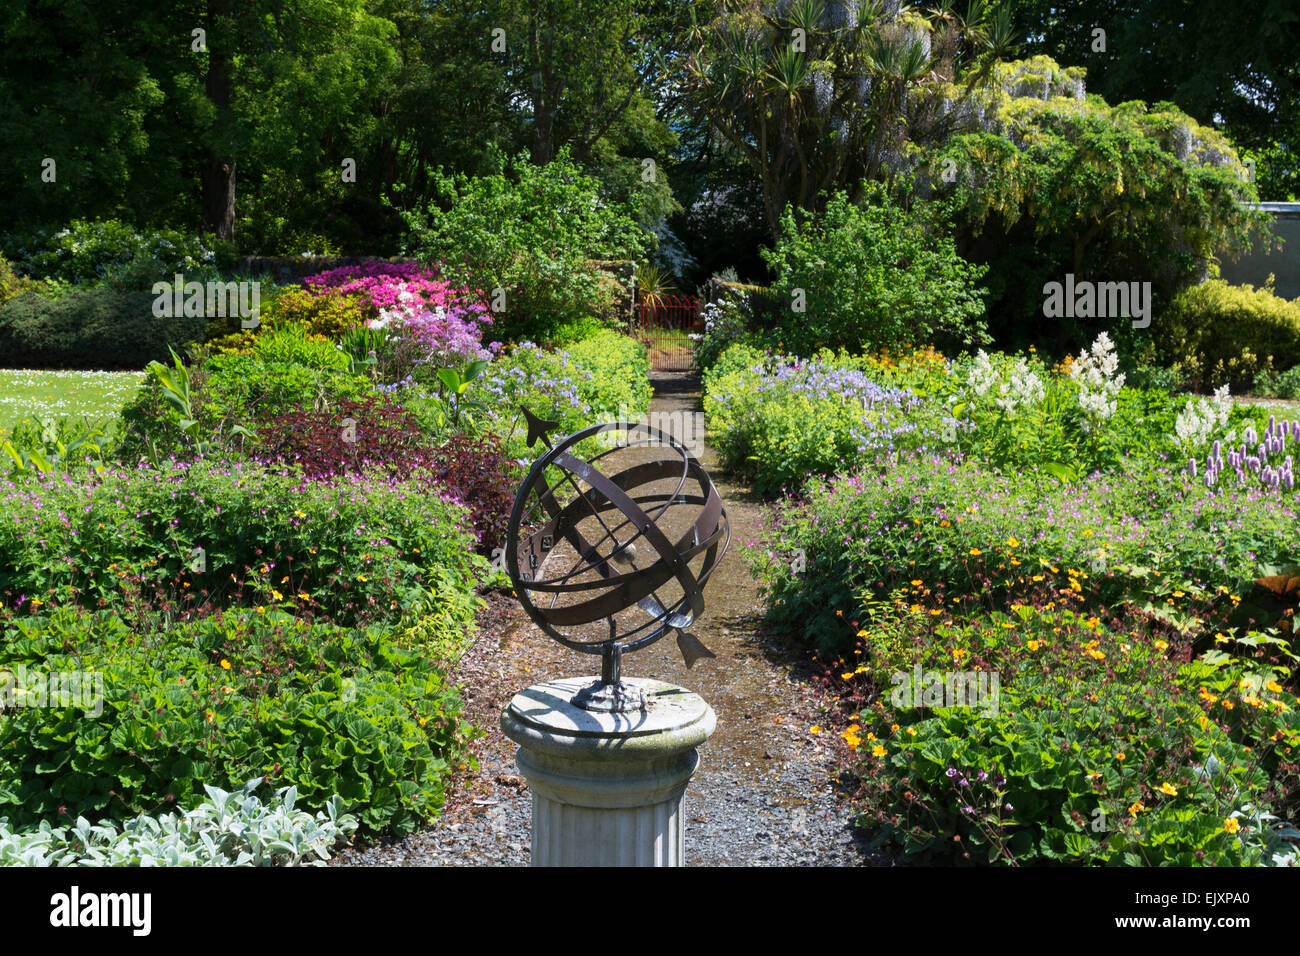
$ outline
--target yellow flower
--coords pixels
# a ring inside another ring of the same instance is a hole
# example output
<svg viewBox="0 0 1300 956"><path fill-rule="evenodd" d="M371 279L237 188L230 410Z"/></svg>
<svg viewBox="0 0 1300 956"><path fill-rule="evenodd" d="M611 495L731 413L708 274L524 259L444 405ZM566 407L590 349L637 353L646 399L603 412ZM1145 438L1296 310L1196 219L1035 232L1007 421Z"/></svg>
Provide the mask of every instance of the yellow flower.
<svg viewBox="0 0 1300 956"><path fill-rule="evenodd" d="M1146 809L1144 803L1140 800L1132 804L1128 809L1130 816L1136 817L1141 812Z"/></svg>
<svg viewBox="0 0 1300 956"><path fill-rule="evenodd" d="M1040 642L1037 640L1029 640L1027 644L1028 649L1032 651L1037 651L1040 646Z"/></svg>
<svg viewBox="0 0 1300 956"><path fill-rule="evenodd" d="M1008 546L1012 548L1018 547L1020 543L1015 537L1011 537L1007 542Z"/></svg>
<svg viewBox="0 0 1300 956"><path fill-rule="evenodd" d="M1177 796L1179 790L1168 782L1164 782L1156 789L1170 796Z"/></svg>
<svg viewBox="0 0 1300 956"><path fill-rule="evenodd" d="M809 728L809 732L813 734L818 734L822 731L822 727L819 725L813 725Z"/></svg>
<svg viewBox="0 0 1300 956"><path fill-rule="evenodd" d="M214 721L214 713L210 710L206 712L206 722L210 723Z"/></svg>
<svg viewBox="0 0 1300 956"><path fill-rule="evenodd" d="M912 727L907 728L907 733L911 736L915 736L917 733L916 729Z"/></svg>
<svg viewBox="0 0 1300 956"><path fill-rule="evenodd" d="M283 596L282 593L275 589L272 589L271 592L272 596L277 600L283 600Z"/></svg>
<svg viewBox="0 0 1300 956"><path fill-rule="evenodd" d="M1226 818L1224 821L1224 831L1232 835L1240 831L1240 824L1238 818Z"/></svg>
<svg viewBox="0 0 1300 956"><path fill-rule="evenodd" d="M1163 640L1155 640L1154 645L1157 649L1162 651L1168 649L1168 643Z"/></svg>
<svg viewBox="0 0 1300 956"><path fill-rule="evenodd" d="M960 661L968 652L963 649L959 648L953 650L953 656L955 660Z"/></svg>
<svg viewBox="0 0 1300 956"><path fill-rule="evenodd" d="M221 659L220 664L221 668L225 670L230 670L231 666L230 662L226 659Z"/></svg>
<svg viewBox="0 0 1300 956"><path fill-rule="evenodd" d="M1269 680L1265 685L1266 689L1275 693L1280 693L1284 690L1275 680Z"/></svg>
<svg viewBox="0 0 1300 956"><path fill-rule="evenodd" d="M982 554L981 550L977 548L973 548L969 550L969 554L974 556L978 556Z"/></svg>
<svg viewBox="0 0 1300 956"><path fill-rule="evenodd" d="M864 628L857 633L857 637L864 637L868 636L868 633Z"/></svg>
<svg viewBox="0 0 1300 956"><path fill-rule="evenodd" d="M912 586L916 586L917 587L921 586L923 582L919 579L915 579L910 582Z"/></svg>
<svg viewBox="0 0 1300 956"><path fill-rule="evenodd" d="M295 517L301 518L306 517L305 513L298 511L294 512Z"/></svg>
<svg viewBox="0 0 1300 956"><path fill-rule="evenodd" d="M872 751L872 755L876 757L882 757L886 755L886 749L882 744L877 744Z"/></svg>
<svg viewBox="0 0 1300 956"><path fill-rule="evenodd" d="M1123 752L1119 752L1114 756L1117 760L1123 762L1126 758L1126 754Z"/></svg>
<svg viewBox="0 0 1300 956"><path fill-rule="evenodd" d="M854 676L854 672L847 672L841 674L842 680L849 680Z"/></svg>
<svg viewBox="0 0 1300 956"><path fill-rule="evenodd" d="M260 606L255 609L257 614L265 614L266 610L264 606Z"/></svg>
<svg viewBox="0 0 1300 956"><path fill-rule="evenodd" d="M890 729L892 733L896 733L900 729L900 725L896 724L891 725Z"/></svg>
<svg viewBox="0 0 1300 956"><path fill-rule="evenodd" d="M305 592L299 592L296 596L301 600L306 601L310 599L309 595Z"/></svg>
<svg viewBox="0 0 1300 956"><path fill-rule="evenodd" d="M358 575L358 580L362 582L367 582L368 578L364 575Z"/></svg>

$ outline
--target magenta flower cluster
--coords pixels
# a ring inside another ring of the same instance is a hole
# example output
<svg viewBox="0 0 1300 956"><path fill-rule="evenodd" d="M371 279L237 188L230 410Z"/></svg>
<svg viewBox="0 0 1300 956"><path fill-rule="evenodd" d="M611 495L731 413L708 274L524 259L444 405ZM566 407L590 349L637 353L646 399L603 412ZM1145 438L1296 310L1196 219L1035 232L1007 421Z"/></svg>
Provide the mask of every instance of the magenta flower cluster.
<svg viewBox="0 0 1300 956"><path fill-rule="evenodd" d="M437 278L432 270L414 263L394 263L372 261L360 265L343 267L309 277L304 281L318 294L358 294L378 312L379 317L370 323L374 328L391 328L394 335L414 341L421 346L424 363L442 366L491 357L482 344L483 329L493 321L478 292L456 288Z"/></svg>

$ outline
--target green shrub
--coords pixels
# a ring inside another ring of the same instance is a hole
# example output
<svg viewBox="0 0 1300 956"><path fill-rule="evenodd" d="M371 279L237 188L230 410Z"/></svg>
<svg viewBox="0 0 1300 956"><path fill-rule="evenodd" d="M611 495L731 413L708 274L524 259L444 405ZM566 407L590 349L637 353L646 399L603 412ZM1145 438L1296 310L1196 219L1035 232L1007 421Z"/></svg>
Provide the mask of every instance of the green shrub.
<svg viewBox="0 0 1300 956"><path fill-rule="evenodd" d="M917 641L924 649L914 667L876 673L880 707L863 713L859 732L872 734L858 769L865 782L861 821L915 862L977 864L1243 865L1269 861L1226 822L1248 806L1277 804L1294 777L1284 753L1300 738L1300 724L1275 681L1252 679L1238 661L1220 667L1201 661L1181 663L1156 634L1115 632L1095 618L1053 604L1043 606L1017 605L1014 614L946 619ZM974 676L976 693L957 691L954 674Z"/></svg>
<svg viewBox="0 0 1300 956"><path fill-rule="evenodd" d="M105 284L120 290L139 291L151 288L155 282L172 280L176 273L183 273L187 281L216 280L216 252L200 239L170 230L139 230L117 219L97 221L73 220L68 227L52 235L40 233L20 238L11 237L7 243L11 252L21 248L14 261L16 266L27 275L83 284Z"/></svg>
<svg viewBox="0 0 1300 956"><path fill-rule="evenodd" d="M842 618L855 616L862 592L886 595L916 578L949 595L976 593L992 604L1007 602L1039 578L1074 579L1104 600L1164 603L1174 594L1247 594L1256 578L1281 573L1300 556L1300 532L1290 514L1294 493L1282 499L1229 493L1182 481L1177 474L1145 468L1066 485L1041 472L995 474L975 462L959 465L936 459L912 461L809 483L805 500L778 505L763 545L749 551L751 565L766 591L771 624L823 650L843 649L848 639ZM1249 608L1258 621L1268 620L1262 608Z"/></svg>
<svg viewBox="0 0 1300 956"><path fill-rule="evenodd" d="M142 369L151 361L167 361L170 348L178 351L205 340L209 320L203 317L156 317L153 313L154 295L146 292L119 291L111 288L76 289L53 301L40 295L23 295L0 306L0 353L7 364L19 367L110 370Z"/></svg>
<svg viewBox="0 0 1300 956"><path fill-rule="evenodd" d="M907 343L965 347L987 343L982 292L977 283L986 270L960 258L951 239L937 233L923 203L908 212L876 190L866 205L856 205L838 191L818 216L786 210L776 248L763 253L768 266L777 274L771 290L790 309L802 296L807 312L789 312L781 327L787 350L807 355L819 347L860 349Z"/></svg>
<svg viewBox="0 0 1300 956"><path fill-rule="evenodd" d="M1263 396L1294 400L1300 398L1300 366L1296 366L1284 372L1263 372L1258 375L1255 382L1254 393Z"/></svg>
<svg viewBox="0 0 1300 956"><path fill-rule="evenodd" d="M405 608L428 593L435 567L450 573L468 590L482 561L474 556L475 540L467 509L448 495L431 494L427 481L400 481L362 475L329 485L302 479L300 472L250 463L229 464L201 461L187 466L145 467L88 478L15 483L0 480L0 593L11 608L25 595L28 601L104 606L146 616L161 608L176 615L233 605L257 604L311 609L343 623L400 620Z"/></svg>
<svg viewBox="0 0 1300 956"><path fill-rule="evenodd" d="M207 413L215 419L231 416L243 420L284 414L299 405L322 410L342 399L356 399L371 392L371 383L366 375L352 373L349 356L321 335L307 334L298 326L272 330L255 338L251 353L229 353L213 356L202 367L206 375Z"/></svg>
<svg viewBox="0 0 1300 956"><path fill-rule="evenodd" d="M337 339L350 329L378 317L374 308L367 309L366 299L360 295L350 295L337 292L320 293L306 288L292 288L275 300L273 307L268 310L267 321L274 326L296 326L308 333Z"/></svg>
<svg viewBox="0 0 1300 956"><path fill-rule="evenodd" d="M378 631L351 631L263 609L264 613L227 613L160 630L140 631L110 613L87 614L70 610L11 622L0 650L0 663L27 685L0 726L0 813L21 825L43 820L57 822L78 817L123 819L172 807L193 808L205 798L204 784L232 789L257 776L276 786L295 786L303 807L323 811L338 794L367 830L409 831L439 810L448 766L464 754L458 693L415 655L394 649ZM79 672L94 691L102 688L102 699L89 701L80 693L39 703L40 676Z"/></svg>
<svg viewBox="0 0 1300 956"><path fill-rule="evenodd" d="M605 331L568 345L562 352L584 373L578 378L578 388L583 402L591 407L597 415L606 415L616 419L621 407L640 411L647 407L653 391L648 379L650 364L645 346L629 337L612 331Z"/></svg>
<svg viewBox="0 0 1300 956"><path fill-rule="evenodd" d="M601 272L590 260L639 258L652 239L636 222L628 209L602 201L598 181L583 173L564 152L545 166L533 166L523 154L507 163L498 152L494 173L473 178L435 177L441 203L420 214L407 214L414 253L423 261L440 264L440 277L455 286L484 290L492 297L498 288L505 291L505 310L494 315L495 335L502 340L544 340L554 336L567 324L602 311Z"/></svg>
<svg viewBox="0 0 1300 956"><path fill-rule="evenodd" d="M15 272L10 262L0 255L0 306L13 299L26 294L35 293L39 294L46 284L38 279L34 279L22 276Z"/></svg>
<svg viewBox="0 0 1300 956"><path fill-rule="evenodd" d="M1237 392L1248 390L1260 371L1284 371L1300 363L1300 303L1276 296L1269 287L1233 286L1222 280L1213 279L1185 289L1175 297L1160 320L1163 324L1169 345L1169 360L1191 386L1205 391L1228 383Z"/></svg>

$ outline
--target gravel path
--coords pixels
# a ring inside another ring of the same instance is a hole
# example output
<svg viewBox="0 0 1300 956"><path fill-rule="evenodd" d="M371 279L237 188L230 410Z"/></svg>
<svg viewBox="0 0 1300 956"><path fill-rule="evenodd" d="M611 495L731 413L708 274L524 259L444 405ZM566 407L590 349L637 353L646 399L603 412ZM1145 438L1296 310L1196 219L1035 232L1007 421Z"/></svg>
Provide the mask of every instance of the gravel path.
<svg viewBox="0 0 1300 956"><path fill-rule="evenodd" d="M708 866L826 866L889 865L889 861L870 854L850 825L851 810L838 783L845 751L843 741L833 734L810 732L834 706L824 689L809 679L803 656L762 631L758 591L735 545L758 537L764 505L744 487L719 474L715 452L707 446L702 459L725 499L734 545L708 584L704 618L693 632L718 656L687 671L673 641L666 639L626 659L624 673L674 682L698 692L714 707L718 730L701 749L701 764L684 797L686 864ZM480 618L480 637L457 665L454 679L464 684L469 719L487 733L474 744L480 767L453 780L440 821L405 838L345 849L332 865L393 866L515 866L529 863L531 796L514 762L515 745L499 730L499 714L516 691L550 677L592 673L592 658L567 650L535 629L508 595L494 595ZM698 383L685 375L657 374L652 411L696 411L699 406Z"/></svg>

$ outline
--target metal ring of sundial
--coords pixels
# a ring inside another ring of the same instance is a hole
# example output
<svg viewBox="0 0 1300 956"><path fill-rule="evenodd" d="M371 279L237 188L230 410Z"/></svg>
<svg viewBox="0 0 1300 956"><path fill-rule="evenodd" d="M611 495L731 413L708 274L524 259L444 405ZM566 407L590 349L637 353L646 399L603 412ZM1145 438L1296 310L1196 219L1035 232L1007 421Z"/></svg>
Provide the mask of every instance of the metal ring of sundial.
<svg viewBox="0 0 1300 956"><path fill-rule="evenodd" d="M720 562L730 541L729 523L720 496L704 468L676 439L645 423L613 422L590 426L561 439L535 462L517 495L507 531L505 561L516 595L528 616L548 635L577 652L608 655L645 648L673 629L694 644L682 647L688 663L710 653L684 632L704 610L702 588ZM607 476L597 466L611 455L638 447L660 447L671 453L635 463ZM658 523L671 507L698 506L698 514L683 535L672 541ZM627 432L626 440L586 461L570 451L584 440L615 430ZM580 640L561 629L594 624L608 620L609 636L599 640ZM615 615L636 606L647 618L640 626L618 632ZM553 574L546 565L565 542L576 557L571 566ZM556 423L539 421L528 411L530 445ZM681 596L665 607L656 590L674 584L681 589ZM579 524L594 518L601 530L583 533ZM648 490L643 486L666 482L673 481L672 491ZM630 567L641 554L654 560L647 567ZM576 603L557 605L559 596L577 597ZM703 562L697 574L689 563L703 554ZM546 476L553 467L560 479L550 485ZM573 496L562 502L556 493L564 490Z"/></svg>

